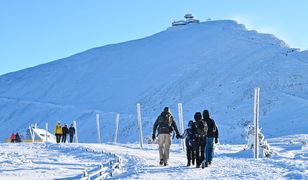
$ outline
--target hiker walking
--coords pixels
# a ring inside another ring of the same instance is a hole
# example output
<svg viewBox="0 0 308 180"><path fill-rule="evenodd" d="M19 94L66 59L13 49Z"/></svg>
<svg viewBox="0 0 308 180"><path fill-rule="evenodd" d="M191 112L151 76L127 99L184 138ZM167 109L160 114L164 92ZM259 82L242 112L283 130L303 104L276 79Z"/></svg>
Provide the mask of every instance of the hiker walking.
<svg viewBox="0 0 308 180"><path fill-rule="evenodd" d="M218 129L215 122L212 118L210 118L209 112L208 110L204 110L203 113L203 119L206 123L208 127L207 135L206 152L206 158L205 167L208 167L206 166L211 165L213 157L214 151L214 141L216 145L218 142Z"/></svg>
<svg viewBox="0 0 308 180"><path fill-rule="evenodd" d="M68 132L69 134L69 130L66 123L63 128L62 126L62 143L66 143L66 139Z"/></svg>
<svg viewBox="0 0 308 180"><path fill-rule="evenodd" d="M188 128L186 129L185 129L184 133L186 149L187 162L187 166L194 165L195 165L195 157L196 159L195 152L195 136L193 130L194 123L191 119L188 124Z"/></svg>
<svg viewBox="0 0 308 180"><path fill-rule="evenodd" d="M156 136L156 131L158 128L158 135L159 155L160 160L159 164L162 165L166 166L168 165L169 155L169 151L171 144L171 134L173 130L175 130L177 139L182 137L179 132L169 107L165 107L163 111L158 117L154 124L152 138L154 142L154 140Z"/></svg>
<svg viewBox="0 0 308 180"><path fill-rule="evenodd" d="M205 159L205 153L206 137L208 128L206 123L203 120L202 122L202 117L201 112L196 112L194 116L195 121L194 123L193 130L195 137L196 156L196 168L200 168L201 163L202 164L202 168L204 168L204 163L203 163Z"/></svg>
<svg viewBox="0 0 308 180"><path fill-rule="evenodd" d="M11 143L14 143L16 141L16 137L15 133L12 133L10 139L11 137Z"/></svg>
<svg viewBox="0 0 308 180"><path fill-rule="evenodd" d="M16 136L15 142L19 143L20 141L21 143L21 138L18 132L17 131Z"/></svg>
<svg viewBox="0 0 308 180"><path fill-rule="evenodd" d="M59 143L60 143L62 134L63 134L61 125L59 121L58 121L56 126L54 130L56 138L56 142Z"/></svg>
<svg viewBox="0 0 308 180"><path fill-rule="evenodd" d="M73 124L71 124L71 125L68 131L69 131L70 141L71 144L73 142L73 138L75 133L75 129Z"/></svg>

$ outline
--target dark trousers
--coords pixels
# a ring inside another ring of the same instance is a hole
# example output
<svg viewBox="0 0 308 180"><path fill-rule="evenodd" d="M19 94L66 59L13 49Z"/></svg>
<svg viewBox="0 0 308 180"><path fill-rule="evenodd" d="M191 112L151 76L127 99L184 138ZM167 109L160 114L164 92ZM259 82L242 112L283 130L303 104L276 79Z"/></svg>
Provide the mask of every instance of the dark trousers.
<svg viewBox="0 0 308 180"><path fill-rule="evenodd" d="M189 165L191 162L194 166L195 163L195 159L196 157L195 154L195 147L193 146L187 146L186 144L186 154Z"/></svg>
<svg viewBox="0 0 308 180"><path fill-rule="evenodd" d="M55 134L56 136L56 142L59 143L60 143L61 139L61 134Z"/></svg>
<svg viewBox="0 0 308 180"><path fill-rule="evenodd" d="M204 137L198 137L196 140L196 165L199 166L201 165L202 161L206 160L205 159L205 148L206 138Z"/></svg>
<svg viewBox="0 0 308 180"><path fill-rule="evenodd" d="M74 142L73 141L74 134L70 134L70 143Z"/></svg>
<svg viewBox="0 0 308 180"><path fill-rule="evenodd" d="M64 134L62 136L62 143L65 143L66 141L66 136L68 135Z"/></svg>

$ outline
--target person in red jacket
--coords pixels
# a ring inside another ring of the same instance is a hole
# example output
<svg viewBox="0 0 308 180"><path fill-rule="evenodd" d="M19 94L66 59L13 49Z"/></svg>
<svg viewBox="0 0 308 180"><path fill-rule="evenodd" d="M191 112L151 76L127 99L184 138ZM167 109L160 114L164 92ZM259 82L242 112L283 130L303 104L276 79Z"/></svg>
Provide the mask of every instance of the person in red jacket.
<svg viewBox="0 0 308 180"><path fill-rule="evenodd" d="M11 143L14 143L16 140L16 136L13 132L11 135Z"/></svg>

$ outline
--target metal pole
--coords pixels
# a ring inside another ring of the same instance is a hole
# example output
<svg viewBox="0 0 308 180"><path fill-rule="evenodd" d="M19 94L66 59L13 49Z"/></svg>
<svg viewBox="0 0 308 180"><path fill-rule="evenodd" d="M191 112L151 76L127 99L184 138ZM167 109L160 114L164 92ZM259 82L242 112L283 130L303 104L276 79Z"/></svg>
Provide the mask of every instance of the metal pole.
<svg viewBox="0 0 308 180"><path fill-rule="evenodd" d="M99 114L96 114L96 122L97 126L98 140L99 145L101 142L101 138L100 129L100 125L99 120L100 122L100 118Z"/></svg>
<svg viewBox="0 0 308 180"><path fill-rule="evenodd" d="M143 148L143 138L142 129L141 114L141 108L139 102L137 105L137 112L138 122L140 133L140 147Z"/></svg>
<svg viewBox="0 0 308 180"><path fill-rule="evenodd" d="M184 134L184 127L183 118L182 103L178 103L178 109L179 119L181 131L182 134ZM184 139L180 140L182 141L183 150L185 153L185 143Z"/></svg>
<svg viewBox="0 0 308 180"><path fill-rule="evenodd" d="M119 117L120 115L118 112L116 115L116 125L115 132L114 143L117 144L118 134L119 121Z"/></svg>
<svg viewBox="0 0 308 180"><path fill-rule="evenodd" d="M78 137L77 128L77 124L75 120L74 122L75 132L76 138L75 142L78 143Z"/></svg>

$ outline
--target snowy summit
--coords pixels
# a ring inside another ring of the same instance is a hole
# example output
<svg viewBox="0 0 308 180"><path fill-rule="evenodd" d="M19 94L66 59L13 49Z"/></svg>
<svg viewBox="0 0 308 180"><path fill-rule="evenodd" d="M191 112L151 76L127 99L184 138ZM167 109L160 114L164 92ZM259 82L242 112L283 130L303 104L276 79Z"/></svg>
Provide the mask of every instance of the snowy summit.
<svg viewBox="0 0 308 180"><path fill-rule="evenodd" d="M307 83L308 75L307 52L302 52L292 48L274 36L247 30L245 26L230 20L220 20L197 23L190 23L184 26L174 27L145 38L132 41L95 48L49 63L12 73L7 74L0 77L0 121L1 125L0 134L1 139L8 138L12 131L22 131L32 124L37 123L39 127L44 127L47 121L52 128L57 121L69 123L77 120L80 142L96 142L95 114L99 113L102 119L101 128L105 130L102 134L102 142L113 142L116 112L120 112L119 141L123 143L138 141L138 137L136 110L136 103L141 103L143 130L145 136L150 136L153 123L164 106L170 106L172 112L177 119L177 103L183 103L184 124L193 119L193 113L207 108L221 129L221 143L245 143L245 128L252 124L253 114L253 90L256 86L261 88L260 126L266 137L273 137L306 132L308 111L308 90Z"/></svg>

